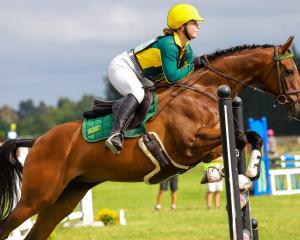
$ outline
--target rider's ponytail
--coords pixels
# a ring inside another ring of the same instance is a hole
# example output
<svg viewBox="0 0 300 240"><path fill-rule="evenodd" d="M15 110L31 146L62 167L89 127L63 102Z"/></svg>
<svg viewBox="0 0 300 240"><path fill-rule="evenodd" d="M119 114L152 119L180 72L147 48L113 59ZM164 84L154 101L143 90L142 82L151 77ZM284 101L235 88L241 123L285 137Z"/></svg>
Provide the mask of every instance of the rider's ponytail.
<svg viewBox="0 0 300 240"><path fill-rule="evenodd" d="M164 28L163 31L164 34L167 35L172 35L174 32L175 31L169 28Z"/></svg>

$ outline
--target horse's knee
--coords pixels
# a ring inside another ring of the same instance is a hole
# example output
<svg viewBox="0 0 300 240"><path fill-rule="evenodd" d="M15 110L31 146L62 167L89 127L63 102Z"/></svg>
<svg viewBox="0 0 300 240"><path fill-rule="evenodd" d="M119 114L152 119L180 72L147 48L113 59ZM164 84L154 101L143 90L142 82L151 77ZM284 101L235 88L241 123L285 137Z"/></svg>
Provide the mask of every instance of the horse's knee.
<svg viewBox="0 0 300 240"><path fill-rule="evenodd" d="M261 151L261 149L263 145L263 140L262 138L257 132L253 131L246 131L245 133L247 137L248 142L251 144L253 149L257 149L257 150Z"/></svg>
<svg viewBox="0 0 300 240"><path fill-rule="evenodd" d="M241 150L244 149L245 145L246 147L247 142L247 138L244 132L244 131L238 129L236 130L235 131L235 135L236 145L237 149Z"/></svg>

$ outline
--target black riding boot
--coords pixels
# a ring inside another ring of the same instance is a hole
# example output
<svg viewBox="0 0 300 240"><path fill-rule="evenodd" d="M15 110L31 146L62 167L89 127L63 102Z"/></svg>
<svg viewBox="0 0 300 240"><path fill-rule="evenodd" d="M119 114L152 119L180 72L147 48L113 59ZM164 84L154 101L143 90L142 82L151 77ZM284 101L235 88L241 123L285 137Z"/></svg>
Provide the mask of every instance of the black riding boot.
<svg viewBox="0 0 300 240"><path fill-rule="evenodd" d="M139 105L139 103L133 94L128 94L124 99L118 108L112 130L110 137L106 140L105 145L115 154L119 154L123 146L123 131L127 126L128 125L130 120L136 109Z"/></svg>

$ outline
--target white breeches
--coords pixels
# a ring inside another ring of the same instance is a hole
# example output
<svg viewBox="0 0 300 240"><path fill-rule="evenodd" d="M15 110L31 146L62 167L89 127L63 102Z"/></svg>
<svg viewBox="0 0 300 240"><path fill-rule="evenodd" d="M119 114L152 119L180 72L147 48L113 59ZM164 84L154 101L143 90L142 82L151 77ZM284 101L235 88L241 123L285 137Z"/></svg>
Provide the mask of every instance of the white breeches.
<svg viewBox="0 0 300 240"><path fill-rule="evenodd" d="M223 181L218 181L220 182L208 183L207 184L207 188L208 192L221 192L223 189Z"/></svg>
<svg viewBox="0 0 300 240"><path fill-rule="evenodd" d="M145 92L144 91L143 86L148 86L153 83L151 81L138 76L139 74L129 56L127 52L123 52L123 53L115 57L111 62L108 68L108 77L110 82L113 86L121 95L125 96L130 93L134 95L139 103L141 103L144 97Z"/></svg>

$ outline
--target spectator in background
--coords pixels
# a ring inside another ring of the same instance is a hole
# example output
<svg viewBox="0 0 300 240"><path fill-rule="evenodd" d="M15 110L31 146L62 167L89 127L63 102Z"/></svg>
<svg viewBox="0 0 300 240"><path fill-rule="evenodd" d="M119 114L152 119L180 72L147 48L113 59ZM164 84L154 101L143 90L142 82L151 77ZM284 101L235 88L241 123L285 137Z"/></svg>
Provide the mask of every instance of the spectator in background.
<svg viewBox="0 0 300 240"><path fill-rule="evenodd" d="M168 185L170 185L171 195L171 209L174 210L176 209L177 192L178 188L178 176L176 175L164 182L160 183L160 188L158 193L157 198L155 209L159 211L161 208L161 202L165 191L167 191L168 187Z"/></svg>
<svg viewBox="0 0 300 240"><path fill-rule="evenodd" d="M274 131L273 129L269 129L267 130L268 142L268 150L269 154L276 154L277 150L276 152L277 143L276 139L274 135Z"/></svg>
<svg viewBox="0 0 300 240"><path fill-rule="evenodd" d="M219 181L221 182L208 183L206 184L207 188L206 196L206 203L207 209L211 209L212 205L212 197L214 200L214 206L217 210L220 206L220 193L223 189L223 180ZM223 168L223 158L221 157L218 158L209 163L204 163L203 165L204 171L208 171L206 170L210 167L214 167L219 168L217 169Z"/></svg>
<svg viewBox="0 0 300 240"><path fill-rule="evenodd" d="M7 133L7 137L5 138L10 139L17 139L16 125L15 123L11 123L10 126L10 128L8 132Z"/></svg>
<svg viewBox="0 0 300 240"><path fill-rule="evenodd" d="M16 125L15 123L11 123L10 126L9 131L7 133L6 140L13 139L17 139L18 136L16 130ZM20 150L21 149L17 148L16 154L19 158L20 154Z"/></svg>

